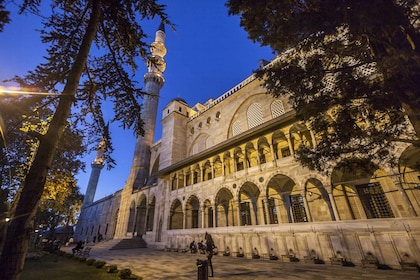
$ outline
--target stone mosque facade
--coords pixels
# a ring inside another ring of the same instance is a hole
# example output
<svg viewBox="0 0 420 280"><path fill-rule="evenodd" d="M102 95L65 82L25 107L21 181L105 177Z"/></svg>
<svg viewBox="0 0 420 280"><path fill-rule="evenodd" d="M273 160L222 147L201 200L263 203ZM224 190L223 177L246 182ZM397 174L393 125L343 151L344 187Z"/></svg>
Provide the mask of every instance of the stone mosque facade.
<svg viewBox="0 0 420 280"><path fill-rule="evenodd" d="M360 265L367 256L373 256L380 263L393 268L401 268L406 263L420 263L420 175L419 171L420 149L403 143L396 151L400 161L397 167L382 166L376 170L354 170L350 173L337 168L328 176L304 168L294 159L294 150L300 145L316 145L316 137L309 128L294 118L295 114L286 98L272 98L253 74L219 97L191 106L181 98L172 99L163 110L161 116L162 136L159 141L153 142L156 121L159 92L164 83L165 30L162 24L156 33L156 38L151 47L152 56L144 79L147 95L144 100L145 135L137 138L131 171L123 189L98 201L93 201L98 176L103 163L98 155L92 165L92 173L85 200L76 229L74 240L91 240L100 233L106 240L143 239L149 247L176 251L188 248L190 242L203 240L206 231L211 234L220 253L229 249L233 258L240 252L250 259L256 248L261 257L278 256L280 260L292 254L301 260L313 254L326 261L342 256L355 265Z"/></svg>

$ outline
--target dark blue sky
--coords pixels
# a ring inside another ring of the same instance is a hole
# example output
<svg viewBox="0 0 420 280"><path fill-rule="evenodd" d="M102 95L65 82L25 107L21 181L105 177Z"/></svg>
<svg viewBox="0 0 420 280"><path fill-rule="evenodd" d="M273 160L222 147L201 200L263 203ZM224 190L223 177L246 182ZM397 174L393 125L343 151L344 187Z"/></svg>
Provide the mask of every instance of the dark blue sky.
<svg viewBox="0 0 420 280"><path fill-rule="evenodd" d="M165 57L167 65L164 75L166 82L162 89L157 119L158 123L155 139L161 138L160 124L162 108L175 97L183 97L191 107L198 102L203 103L210 98L218 97L252 74L253 70L257 69L259 59L270 60L273 56L269 48L263 48L247 39L247 34L240 26L238 17L229 16L224 0L167 0L159 2L167 5L167 12L171 21L176 25L176 31L166 27L166 39L165 43L168 51ZM40 43L39 34L34 30L41 27L38 19L32 17L18 16L13 15L13 22L6 27L4 32L0 34L0 59L1 63L0 72L0 86L5 85L2 80L18 75L23 75L42 61L42 57L45 53L45 47ZM133 156L135 139L131 131L123 131L118 128L118 124L114 124L111 129L115 151L113 155L117 162L117 167L110 170L103 168L96 193L95 200L111 194L124 187L124 183L128 177ZM90 163L96 156L92 154L86 157L87 172L77 176L81 192L85 192L90 173ZM159 19L142 24L150 36L149 42L153 41L155 32L159 25ZM137 79L142 85L146 66L138 68Z"/></svg>

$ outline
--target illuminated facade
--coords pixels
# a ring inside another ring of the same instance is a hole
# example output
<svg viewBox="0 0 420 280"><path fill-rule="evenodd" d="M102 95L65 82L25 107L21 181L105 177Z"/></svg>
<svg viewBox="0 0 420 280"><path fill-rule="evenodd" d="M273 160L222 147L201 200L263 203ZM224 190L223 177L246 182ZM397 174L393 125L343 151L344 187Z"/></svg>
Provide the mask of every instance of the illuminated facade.
<svg viewBox="0 0 420 280"><path fill-rule="evenodd" d="M205 232L210 232L220 252L229 247L233 257L239 250L250 258L255 247L261 256L293 254L302 259L313 251L320 258L326 261L339 254L358 266L369 253L382 263L394 268L401 268L401 262L420 262L420 175L415 166L419 165L420 149L401 143L396 152L401 161L398 167L381 167L375 170L362 169L349 171L337 168L328 176L303 168L294 158L294 151L300 145L316 145L315 136L306 125L295 120L293 111L286 98L272 98L252 75L218 98L191 106L180 97L169 102L162 112L162 138L155 143L142 139L138 140L131 173L124 188L114 195L96 202L84 208L84 217L77 227L75 239L91 238L99 232L107 239L117 239L142 237L150 247L173 249L185 249L192 240L202 241ZM145 78L146 88L151 88L157 96L164 81L162 75L164 68L150 69ZM164 35L160 34L159 52L154 54L163 59ZM148 154L148 163L139 163L143 157L145 146ZM145 119L156 123L156 116L148 115ZM145 132L154 133L154 125Z"/></svg>

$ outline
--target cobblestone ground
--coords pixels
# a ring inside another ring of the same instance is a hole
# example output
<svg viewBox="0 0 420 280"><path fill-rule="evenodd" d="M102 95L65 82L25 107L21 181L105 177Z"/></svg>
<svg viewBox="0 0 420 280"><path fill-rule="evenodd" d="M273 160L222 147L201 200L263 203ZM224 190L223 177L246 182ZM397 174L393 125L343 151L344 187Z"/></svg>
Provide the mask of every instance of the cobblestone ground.
<svg viewBox="0 0 420 280"><path fill-rule="evenodd" d="M420 273L415 270L380 270L373 268L363 268L359 266L351 267L346 267L328 264L316 264L300 262L296 263L289 263L278 261L272 261L264 259L249 259L232 257L214 256L212 261L214 269L214 277L209 277L210 280L229 279L251 280L259 279L263 280L268 279L362 279L366 280L387 279L397 280L401 279L408 280L420 279ZM187 253L158 251L150 248L118 250L111 250L105 245L99 245L92 248L90 258L94 258L98 260L104 260L109 264L115 264L120 268L130 268L134 274L143 277L143 280L166 279L189 280L198 278L197 258L205 260L205 255ZM71 253L71 247L65 247L61 249Z"/></svg>

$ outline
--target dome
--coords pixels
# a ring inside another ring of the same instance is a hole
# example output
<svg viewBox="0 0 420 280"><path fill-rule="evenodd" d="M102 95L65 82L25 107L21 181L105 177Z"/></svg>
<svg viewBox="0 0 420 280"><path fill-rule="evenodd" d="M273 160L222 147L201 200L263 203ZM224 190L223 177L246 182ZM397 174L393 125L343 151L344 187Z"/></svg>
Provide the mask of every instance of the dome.
<svg viewBox="0 0 420 280"><path fill-rule="evenodd" d="M177 101L184 104L184 105L189 106L187 102L183 99L179 97L175 98L174 98L168 102L168 104L174 102L172 101Z"/></svg>

